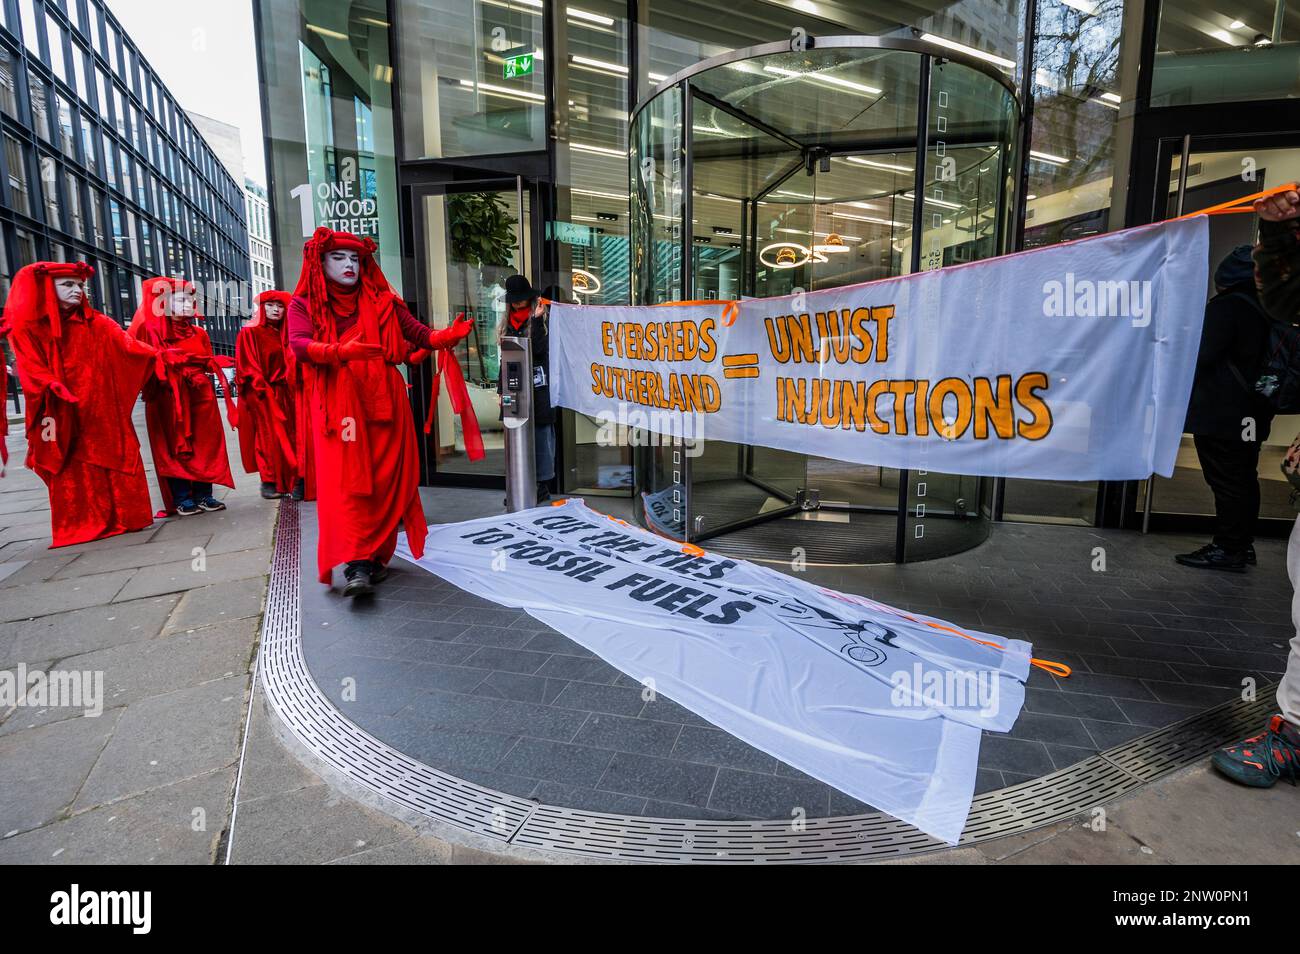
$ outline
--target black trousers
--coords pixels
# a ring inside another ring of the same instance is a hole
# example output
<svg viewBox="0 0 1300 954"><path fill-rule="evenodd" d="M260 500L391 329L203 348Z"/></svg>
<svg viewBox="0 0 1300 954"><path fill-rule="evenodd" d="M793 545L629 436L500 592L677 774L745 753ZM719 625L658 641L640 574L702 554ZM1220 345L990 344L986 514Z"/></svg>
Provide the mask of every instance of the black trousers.
<svg viewBox="0 0 1300 954"><path fill-rule="evenodd" d="M1253 535L1260 508L1260 491L1257 471L1261 443L1243 441L1239 436L1225 437L1194 435L1194 444L1204 477L1215 498L1215 528L1214 543L1229 551L1238 552L1253 544Z"/></svg>

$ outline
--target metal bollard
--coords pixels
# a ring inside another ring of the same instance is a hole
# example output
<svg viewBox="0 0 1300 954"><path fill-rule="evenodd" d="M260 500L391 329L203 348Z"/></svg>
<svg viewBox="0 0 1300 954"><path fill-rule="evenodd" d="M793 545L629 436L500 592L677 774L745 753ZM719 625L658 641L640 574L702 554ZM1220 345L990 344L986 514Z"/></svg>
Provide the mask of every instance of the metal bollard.
<svg viewBox="0 0 1300 954"><path fill-rule="evenodd" d="M507 511L512 512L535 507L537 490L534 442L534 423L532 417L532 378L531 341L525 337L503 337L500 346L501 386L501 415L505 429L506 491Z"/></svg>

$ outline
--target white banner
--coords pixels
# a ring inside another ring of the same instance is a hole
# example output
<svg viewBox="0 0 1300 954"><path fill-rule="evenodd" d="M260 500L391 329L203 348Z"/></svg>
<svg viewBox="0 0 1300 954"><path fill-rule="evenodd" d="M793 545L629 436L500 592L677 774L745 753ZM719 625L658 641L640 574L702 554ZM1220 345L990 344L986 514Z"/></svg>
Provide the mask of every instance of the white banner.
<svg viewBox="0 0 1300 954"><path fill-rule="evenodd" d="M973 793L981 730L1008 731L1020 712L1030 661L1030 644L957 628L936 619L821 587L745 561L690 553L649 532L599 514L575 498L560 505L452 524L431 525L423 559L414 560L401 534L397 554L468 591L534 616L644 684L646 694L660 693L761 750L950 844L961 835Z"/></svg>
<svg viewBox="0 0 1300 954"><path fill-rule="evenodd" d="M766 446L859 463L961 474L1071 480L1134 479L1173 473L1199 344L1209 265L1207 218L1198 216L936 271L817 292L739 302L732 316L719 304L648 307L554 305L550 314L552 402L604 420L672 436Z"/></svg>

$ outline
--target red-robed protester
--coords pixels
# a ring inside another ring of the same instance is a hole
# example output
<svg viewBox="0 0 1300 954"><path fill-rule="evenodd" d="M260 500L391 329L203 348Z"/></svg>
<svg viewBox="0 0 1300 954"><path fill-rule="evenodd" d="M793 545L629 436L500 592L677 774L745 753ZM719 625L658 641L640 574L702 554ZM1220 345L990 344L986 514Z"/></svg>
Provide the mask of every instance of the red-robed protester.
<svg viewBox="0 0 1300 954"><path fill-rule="evenodd" d="M386 566L394 553L399 523L404 525L413 554L421 556L428 528L418 493L419 470L415 427L403 377L396 368L411 357L413 349L443 350L453 346L470 332L471 322L459 321L449 329L434 330L416 319L390 287L374 257L374 241L320 227L305 245L301 276L289 308L289 343L295 358L303 364L310 393L312 438L314 442L319 529L317 559L320 582L330 583L334 566L345 564L345 596L367 594L387 573Z"/></svg>
<svg viewBox="0 0 1300 954"><path fill-rule="evenodd" d="M247 473L259 473L261 480L261 496L266 499L276 499L291 493L297 477L295 399L290 387L285 347L287 322L285 318L291 294L273 289L262 293L255 300L256 310L253 320L241 329L237 337L235 365L239 396L239 439L242 462Z"/></svg>
<svg viewBox="0 0 1300 954"><path fill-rule="evenodd" d="M144 280L140 305L131 323L131 333L158 351L165 369L164 376L145 385L146 423L165 513L193 514L226 509L212 494L213 483L233 487L223 427L209 370L221 375L225 363L214 356L208 334L195 322L203 320L197 309L194 285L182 279L159 277ZM232 426L237 420L228 387L223 389Z"/></svg>
<svg viewBox="0 0 1300 954"><path fill-rule="evenodd" d="M116 322L89 306L84 284L94 271L87 263L39 262L21 269L15 276L2 320L15 354L16 370L26 396L27 464L49 487L53 547L81 543L147 527L152 523L147 482L131 414L140 389L156 368L154 349L131 338Z"/></svg>

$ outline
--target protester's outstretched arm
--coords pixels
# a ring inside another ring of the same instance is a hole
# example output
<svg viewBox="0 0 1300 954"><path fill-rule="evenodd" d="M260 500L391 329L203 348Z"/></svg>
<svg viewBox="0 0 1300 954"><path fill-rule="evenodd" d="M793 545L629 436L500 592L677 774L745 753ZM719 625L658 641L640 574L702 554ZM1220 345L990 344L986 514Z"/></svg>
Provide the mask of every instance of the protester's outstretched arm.
<svg viewBox="0 0 1300 954"><path fill-rule="evenodd" d="M1300 192L1286 191L1258 200L1254 207L1260 218L1260 241L1253 252L1261 302L1275 319L1300 324Z"/></svg>
<svg viewBox="0 0 1300 954"><path fill-rule="evenodd" d="M439 350L453 347L469 335L473 327L473 322L465 318L464 312L458 314L456 319L450 327L442 329L430 329L428 336L427 347L433 350Z"/></svg>

